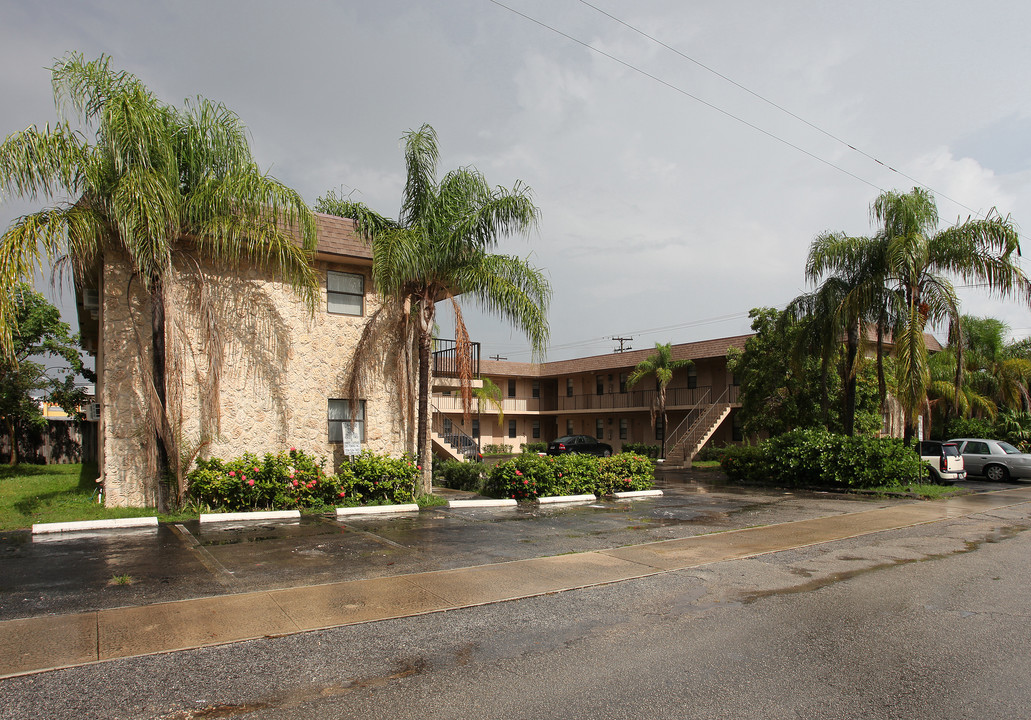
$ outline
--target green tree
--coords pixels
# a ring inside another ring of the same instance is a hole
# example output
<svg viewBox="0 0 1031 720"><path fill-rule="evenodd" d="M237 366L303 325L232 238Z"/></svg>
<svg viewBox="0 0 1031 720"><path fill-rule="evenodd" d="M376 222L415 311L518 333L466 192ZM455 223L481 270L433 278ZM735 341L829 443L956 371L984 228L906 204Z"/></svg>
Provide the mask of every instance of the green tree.
<svg viewBox="0 0 1031 720"><path fill-rule="evenodd" d="M436 132L427 124L404 134L407 177L398 220L392 220L332 191L317 201L316 210L354 220L357 231L371 243L373 251L373 278L377 291L392 302L392 310L402 326L413 316L418 352L418 403L417 452L422 470L421 492L430 493L432 480L429 406L432 336L438 302L450 301L455 311L457 352L462 380L462 399L467 412L472 399L468 363L469 338L456 298L466 295L487 312L511 322L529 338L535 358L543 355L549 335L547 308L552 289L541 271L522 258L492 253L501 238L513 233L524 233L537 226L539 212L532 201L530 189L517 182L512 189L490 188L482 174L472 168L459 168L437 180L438 149ZM352 363L352 375L357 374L358 357Z"/></svg>
<svg viewBox="0 0 1031 720"><path fill-rule="evenodd" d="M148 455L151 494L163 508L169 503L161 481L170 469L177 481L177 500L182 497L184 473L180 463L179 444L169 415L166 334L166 295L178 269L193 267L201 275L201 264L189 258L199 255L232 265L245 261L279 274L304 297L313 313L318 297L318 278L310 261L316 243L314 217L299 195L259 169L251 154L245 129L237 115L221 104L199 98L180 109L163 103L132 74L112 69L106 56L89 62L75 52L56 62L51 71L58 108L69 104L87 134L73 129L64 119L53 127L32 127L8 137L0 147L0 187L9 194L52 200L57 204L16 220L0 240L1 272L4 285L32 277L43 255L68 258L78 278L89 279L102 256L125 257L137 282L150 298L150 337L139 348L148 400L148 421L153 429L152 451ZM10 293L0 292L0 344L9 355L14 326ZM218 357L218 332L206 335L208 357Z"/></svg>
<svg viewBox="0 0 1031 720"><path fill-rule="evenodd" d="M40 399L59 405L72 417L80 414L79 408L87 397L81 388L75 384L77 377L94 378L91 371L83 367L77 337L71 335L69 326L61 321L59 310L25 284L18 284L11 291L15 325L12 335L12 354L0 360L0 411L11 448L9 465L18 463L18 447L17 428L23 427L45 428L46 422L41 412ZM62 366L47 368L46 361L57 362Z"/></svg>
<svg viewBox="0 0 1031 720"><path fill-rule="evenodd" d="M895 385L898 399L904 414L906 439L912 438L917 418L925 406L931 378L925 334L929 326L946 325L952 335L961 333L959 304L950 276L958 277L965 282L983 284L993 294L1003 297L1015 297L1031 305L1031 285L1018 264L1019 238L1012 221L992 210L984 219L969 219L939 231L939 216L933 196L927 190L915 188L908 193L885 191L872 203L871 218L879 225L875 240L883 247L884 266L885 308L891 308L892 328L896 359ZM963 386L963 342L956 343L957 351L954 385L958 394Z"/></svg>
<svg viewBox="0 0 1031 720"><path fill-rule="evenodd" d="M671 343L664 344L656 343L655 348L656 352L639 363L629 375L626 382L627 387L631 388L645 378L651 376L655 378L657 391L651 407L651 416L652 428L656 427L657 417L662 419L661 457L665 458L665 443L668 425L668 420L666 410L666 396L667 388L672 379L675 370L693 365L691 360L673 360L672 355Z"/></svg>

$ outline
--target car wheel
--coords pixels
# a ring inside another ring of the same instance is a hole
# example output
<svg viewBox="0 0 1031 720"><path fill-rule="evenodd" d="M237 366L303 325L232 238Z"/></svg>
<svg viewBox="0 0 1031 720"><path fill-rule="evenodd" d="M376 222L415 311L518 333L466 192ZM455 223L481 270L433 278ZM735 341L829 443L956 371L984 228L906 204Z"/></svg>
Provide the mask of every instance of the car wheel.
<svg viewBox="0 0 1031 720"><path fill-rule="evenodd" d="M604 457L608 457L611 455L611 451L607 450L603 450L602 455Z"/></svg>
<svg viewBox="0 0 1031 720"><path fill-rule="evenodd" d="M995 482L1002 482L1008 479L1008 472L1006 468L1000 465L989 465L984 470L985 477L990 481Z"/></svg>

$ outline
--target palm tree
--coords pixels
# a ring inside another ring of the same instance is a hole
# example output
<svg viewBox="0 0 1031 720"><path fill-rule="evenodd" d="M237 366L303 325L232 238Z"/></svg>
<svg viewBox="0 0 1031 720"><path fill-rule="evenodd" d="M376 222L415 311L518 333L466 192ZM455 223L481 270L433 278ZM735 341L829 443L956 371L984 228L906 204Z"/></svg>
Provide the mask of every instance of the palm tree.
<svg viewBox="0 0 1031 720"><path fill-rule="evenodd" d="M51 200L54 205L16 220L0 239L0 277L5 288L33 276L43 256L67 261L79 279L88 279L102 256L126 258L134 282L143 288L150 301L150 332L139 348L152 435L148 463L152 494L163 508L168 504L161 482L168 470L175 474L181 498L183 476L176 433L168 408L168 391L175 378L167 377L166 329L167 295L179 272L203 273L197 255L232 265L245 261L280 274L314 310L318 295L318 278L310 261L315 245L314 216L297 193L260 171L252 157L245 129L237 116L223 105L200 98L181 109L161 103L133 74L112 69L107 56L89 62L75 52L56 62L51 72L58 108L68 103L91 138L62 121L52 127L32 127L7 137L0 147L0 187L8 194ZM0 346L9 351L13 320L10 295L0 291ZM217 332L207 338L218 346ZM150 366L141 360L150 354Z"/></svg>
<svg viewBox="0 0 1031 720"><path fill-rule="evenodd" d="M927 391L931 379L924 333L929 325L948 324L950 335L962 333L958 300L949 276L955 276L966 282L983 284L994 294L1004 297L1015 297L1031 305L1031 284L1017 263L1019 239L1013 223L993 210L983 219L968 219L944 230L938 230L939 216L931 192L916 187L910 193L884 192L872 203L871 218L880 225L876 239L883 248L886 305L894 308L893 336L896 353L898 399L905 414L905 434L908 441L912 436L916 419L927 402ZM963 383L962 342L958 342L954 390L959 394Z"/></svg>
<svg viewBox="0 0 1031 720"><path fill-rule="evenodd" d="M665 459L665 450L666 430L668 426L666 408L666 390L673 377L674 371L678 369L688 367L694 363L690 360L672 360L671 343L664 344L656 343L655 354L648 357L641 361L629 375L626 383L628 388L632 388L645 377L654 376L656 381L656 395L651 408L651 418L653 430L656 426L656 421L659 416L662 420L661 456Z"/></svg>
<svg viewBox="0 0 1031 720"><path fill-rule="evenodd" d="M549 335L547 308L552 289L542 273L522 258L491 253L503 236L530 231L537 224L539 212L532 201L530 189L517 182L511 190L490 187L483 176L473 168L459 168L437 180L438 149L436 132L427 124L404 134L407 176L399 218L395 221L331 192L317 201L316 210L354 220L357 231L371 243L373 251L373 279L378 293L394 300L399 312L414 315L418 349L418 403L417 454L422 468L421 491L430 493L432 452L429 436L430 357L437 302L450 301L456 313L456 341L464 407L467 413L472 397L468 368L461 365L469 359L469 338L456 298L468 294L481 308L514 324L529 338L535 358L543 356Z"/></svg>

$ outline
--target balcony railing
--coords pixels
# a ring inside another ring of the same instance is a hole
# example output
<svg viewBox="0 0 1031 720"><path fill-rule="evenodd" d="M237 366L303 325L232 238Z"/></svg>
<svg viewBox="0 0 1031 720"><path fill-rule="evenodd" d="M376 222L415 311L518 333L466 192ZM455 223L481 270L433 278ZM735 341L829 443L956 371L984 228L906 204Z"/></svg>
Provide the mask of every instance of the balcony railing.
<svg viewBox="0 0 1031 720"><path fill-rule="evenodd" d="M612 393L565 396L558 396L558 411L629 409L649 409L658 391L653 390L634 390L623 393ZM710 386L700 386L695 388L668 388L666 394L666 405L668 410L695 406L704 400L710 392ZM738 386L728 386L728 402L736 403L738 396Z"/></svg>
<svg viewBox="0 0 1031 720"><path fill-rule="evenodd" d="M433 338L432 365L434 377L459 377L460 360L456 340ZM480 342L469 342L468 361L472 379L479 379L480 367Z"/></svg>

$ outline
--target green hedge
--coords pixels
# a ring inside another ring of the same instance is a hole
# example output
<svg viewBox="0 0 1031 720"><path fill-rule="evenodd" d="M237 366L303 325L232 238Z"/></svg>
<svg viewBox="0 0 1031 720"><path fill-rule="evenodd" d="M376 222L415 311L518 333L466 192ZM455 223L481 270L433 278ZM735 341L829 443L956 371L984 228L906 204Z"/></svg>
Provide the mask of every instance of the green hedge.
<svg viewBox="0 0 1031 720"><path fill-rule="evenodd" d="M861 488L909 483L926 475L919 457L899 439L862 436L852 437L834 434L821 430L799 430L783 434L755 446L730 446L725 449L721 466L730 479L738 481L763 482L788 487L842 487Z"/></svg>
<svg viewBox="0 0 1031 720"><path fill-rule="evenodd" d="M520 453L543 453L547 451L547 442L531 442L529 443L520 443Z"/></svg>
<svg viewBox="0 0 1031 720"><path fill-rule="evenodd" d="M576 454L543 457L533 454L524 454L491 467L483 489L484 494L495 497L531 500L542 497L582 494L604 495L614 491L643 490L653 487L654 471L652 463L645 457L629 453L622 453L605 458Z"/></svg>
<svg viewBox="0 0 1031 720"><path fill-rule="evenodd" d="M649 458L656 459L659 457L661 449L660 445L650 445L645 443L635 442L630 442L622 444L622 452L639 454Z"/></svg>
<svg viewBox="0 0 1031 720"><path fill-rule="evenodd" d="M396 458L365 452L340 467L339 474L325 473L326 458L318 458L293 448L275 454L267 452L261 460L251 452L230 460L215 458L197 461L197 468L188 474L188 496L191 501L222 511L238 511L264 509L309 509L366 504L406 503L413 501L418 471L416 465L408 458Z"/></svg>
<svg viewBox="0 0 1031 720"><path fill-rule="evenodd" d="M451 459L444 460L435 458L433 465L433 484L442 487L465 491L480 492L484 478L483 463L467 462Z"/></svg>

